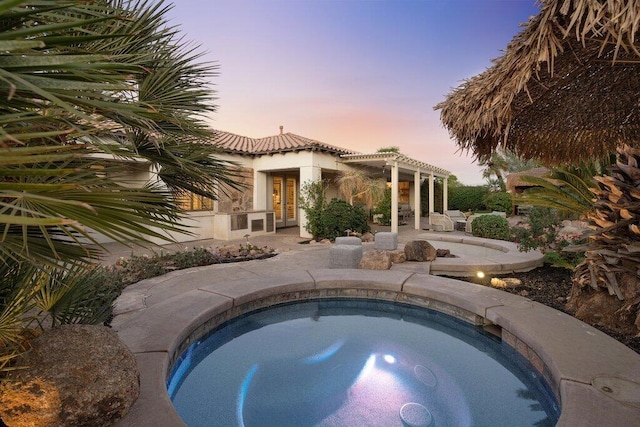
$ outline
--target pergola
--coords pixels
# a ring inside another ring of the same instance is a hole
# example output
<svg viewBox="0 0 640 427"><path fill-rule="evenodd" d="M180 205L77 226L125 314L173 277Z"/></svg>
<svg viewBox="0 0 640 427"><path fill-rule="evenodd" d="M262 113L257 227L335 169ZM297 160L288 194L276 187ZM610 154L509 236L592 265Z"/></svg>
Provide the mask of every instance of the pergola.
<svg viewBox="0 0 640 427"><path fill-rule="evenodd" d="M381 152L371 154L346 154L341 156L343 162L361 165L372 168L389 168L391 175L391 232L397 232L399 223L398 212L398 192L400 179L413 180L414 186L414 203L415 207L414 224L414 229L420 229L421 182L423 178L429 179L429 213L434 212L434 177L443 177L443 211L448 209L448 195L447 190L448 176L452 174L446 170L411 158L397 152Z"/></svg>

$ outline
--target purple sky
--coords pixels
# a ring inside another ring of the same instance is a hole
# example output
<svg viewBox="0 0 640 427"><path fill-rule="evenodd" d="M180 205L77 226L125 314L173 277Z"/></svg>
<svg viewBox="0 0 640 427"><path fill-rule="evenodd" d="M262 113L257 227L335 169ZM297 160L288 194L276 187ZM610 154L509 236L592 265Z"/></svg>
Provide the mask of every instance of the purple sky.
<svg viewBox="0 0 640 427"><path fill-rule="evenodd" d="M470 154L456 152L457 147L440 123L439 114L432 108L464 80L486 69L519 30L519 25L539 11L533 0L181 0L175 0L170 16L172 24L178 24L188 40L199 43L207 53L202 60L219 63L220 75L212 80L218 97L219 110L210 117L213 128L251 137L263 137L277 134L282 124L285 131L365 153L374 152L380 147L398 146L401 152L411 157L449 170L467 185L484 183L479 168Z"/></svg>

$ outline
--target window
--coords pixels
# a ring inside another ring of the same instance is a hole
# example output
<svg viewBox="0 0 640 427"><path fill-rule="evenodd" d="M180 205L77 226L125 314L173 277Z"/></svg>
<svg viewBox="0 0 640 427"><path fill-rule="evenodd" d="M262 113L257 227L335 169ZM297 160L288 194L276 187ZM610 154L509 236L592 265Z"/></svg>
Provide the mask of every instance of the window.
<svg viewBox="0 0 640 427"><path fill-rule="evenodd" d="M399 182L398 183L398 203L406 204L410 203L410 182L406 181L401 181ZM391 183L387 181L387 188L391 188Z"/></svg>
<svg viewBox="0 0 640 427"><path fill-rule="evenodd" d="M191 192L187 192L187 193L179 196L176 200L177 205L182 209L186 211L194 211L213 210L213 200L209 198L195 194Z"/></svg>

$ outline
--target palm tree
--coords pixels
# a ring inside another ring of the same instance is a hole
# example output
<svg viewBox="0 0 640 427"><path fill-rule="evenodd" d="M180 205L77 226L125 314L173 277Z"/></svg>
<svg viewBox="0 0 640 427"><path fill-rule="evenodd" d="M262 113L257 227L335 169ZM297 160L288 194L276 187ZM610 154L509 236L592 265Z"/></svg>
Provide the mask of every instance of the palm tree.
<svg viewBox="0 0 640 427"><path fill-rule="evenodd" d="M504 149L498 149L487 159L479 159L479 165L484 167L482 174L483 178L487 180L492 191L506 191L506 186L505 175L509 173L525 171L540 165L536 160L526 160L518 156L515 152Z"/></svg>
<svg viewBox="0 0 640 427"><path fill-rule="evenodd" d="M519 178L523 181L535 186L527 189L523 193L514 196L514 203L532 205L556 209L566 214L581 217L585 217L587 213L593 209L595 200L594 193L598 186L595 176L603 174L608 166L615 162L615 155L603 160L594 160L582 163L576 166L566 166L554 168L550 168L548 175L544 178L524 175Z"/></svg>
<svg viewBox="0 0 640 427"><path fill-rule="evenodd" d="M0 2L0 96L3 101L0 105L0 368L10 362L20 347L22 333L30 321L25 315L44 301L47 290L61 291L52 282L76 283L75 278L89 271L100 252L85 245L94 241L92 230L127 244L159 238L169 239L168 231L187 231L179 224L182 213L174 201L175 195L186 190L215 199L217 184L224 188L237 188L230 163L217 160L203 116L215 110L214 94L207 86L207 79L215 74L215 65L198 63L198 47L183 44L175 27L169 26L165 16L169 8L161 1L134 1L114 0L29 2L18 1ZM128 188L119 181L125 163L146 164L157 172L158 181L141 188ZM72 321L85 321L96 316L79 317Z"/></svg>

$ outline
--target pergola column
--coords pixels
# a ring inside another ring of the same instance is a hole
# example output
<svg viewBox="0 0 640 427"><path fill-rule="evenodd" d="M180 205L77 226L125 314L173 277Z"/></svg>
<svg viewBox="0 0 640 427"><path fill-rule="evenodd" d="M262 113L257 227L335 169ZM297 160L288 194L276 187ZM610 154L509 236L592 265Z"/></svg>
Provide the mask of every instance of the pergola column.
<svg viewBox="0 0 640 427"><path fill-rule="evenodd" d="M448 211L448 177L445 176L443 180L443 214L447 209Z"/></svg>
<svg viewBox="0 0 640 427"><path fill-rule="evenodd" d="M268 191L267 182L267 173L254 170L253 183L253 210L267 210L267 196L272 193Z"/></svg>
<svg viewBox="0 0 640 427"><path fill-rule="evenodd" d="M414 173L414 228L419 231L420 228L421 203L421 201L420 168L418 168Z"/></svg>
<svg viewBox="0 0 640 427"><path fill-rule="evenodd" d="M391 165L391 228L391 232L398 233L398 190L399 174L397 161L394 161Z"/></svg>
<svg viewBox="0 0 640 427"><path fill-rule="evenodd" d="M299 168L299 173L300 177L299 181L300 189L307 182L316 182L321 181L322 177L322 172L320 167L314 166L304 166ZM314 237L306 229L307 219L304 210L300 208L298 203L299 227L299 231L300 237L305 238L309 238Z"/></svg>
<svg viewBox="0 0 640 427"><path fill-rule="evenodd" d="M429 175L428 187L429 189L429 198L428 202L429 206L429 224L431 224L432 213L434 212L434 175L432 171Z"/></svg>

